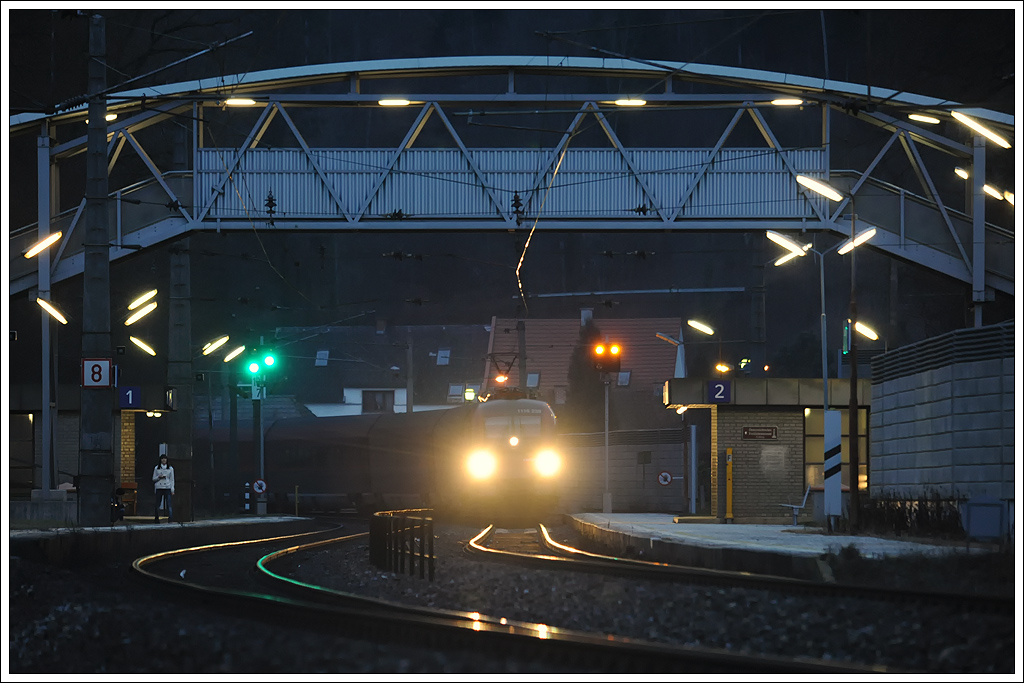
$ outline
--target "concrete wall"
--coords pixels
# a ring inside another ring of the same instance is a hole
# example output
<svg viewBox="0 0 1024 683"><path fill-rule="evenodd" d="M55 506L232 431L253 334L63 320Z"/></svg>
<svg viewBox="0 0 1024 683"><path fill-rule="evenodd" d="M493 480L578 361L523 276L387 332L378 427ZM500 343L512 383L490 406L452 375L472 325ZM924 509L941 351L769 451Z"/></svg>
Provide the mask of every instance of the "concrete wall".
<svg viewBox="0 0 1024 683"><path fill-rule="evenodd" d="M685 479L675 479L665 487L658 480L659 472L668 471L674 478L683 475L683 440L681 434L679 442L672 444L611 444L609 448L608 469L609 488L612 494L613 512L658 512L682 514L687 510L687 500L684 496ZM568 470L574 474L566 485L561 501L561 508L567 511L602 510L605 481L605 457L603 442L598 446L586 446L567 449ZM638 464L638 454L650 451L650 464Z"/></svg>
<svg viewBox="0 0 1024 683"><path fill-rule="evenodd" d="M873 385L870 430L872 446L869 489L872 498L886 497L909 498L937 495L944 499L968 497L983 494L1000 499L1013 499L1014 492L1014 358L957 363L900 377Z"/></svg>

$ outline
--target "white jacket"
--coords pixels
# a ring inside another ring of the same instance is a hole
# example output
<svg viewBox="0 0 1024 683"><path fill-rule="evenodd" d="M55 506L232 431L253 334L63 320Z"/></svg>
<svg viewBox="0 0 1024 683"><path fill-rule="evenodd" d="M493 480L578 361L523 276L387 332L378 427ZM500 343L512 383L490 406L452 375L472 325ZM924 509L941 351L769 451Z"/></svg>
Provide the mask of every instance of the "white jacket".
<svg viewBox="0 0 1024 683"><path fill-rule="evenodd" d="M173 495L175 489L174 468L169 465L157 465L154 469L152 478L155 483L155 489L169 489Z"/></svg>

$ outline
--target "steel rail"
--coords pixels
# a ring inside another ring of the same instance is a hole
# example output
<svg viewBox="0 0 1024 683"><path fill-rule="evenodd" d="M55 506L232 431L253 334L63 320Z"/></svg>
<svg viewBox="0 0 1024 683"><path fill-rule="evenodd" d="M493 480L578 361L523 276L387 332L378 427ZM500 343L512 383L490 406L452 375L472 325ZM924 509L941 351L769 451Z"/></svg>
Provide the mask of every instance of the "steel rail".
<svg viewBox="0 0 1024 683"><path fill-rule="evenodd" d="M635 579L651 579L733 586L821 596L875 600L892 603L915 602L937 604L952 610L1012 615L1016 607L1012 596L960 593L903 588L892 588L833 582L820 582L801 579L740 571L722 570L619 557L586 551L556 542L543 524L538 524L538 543L546 550L555 555L520 553L494 549L486 546L493 534L493 526L466 544L466 552L481 557L547 569L560 569L606 574Z"/></svg>
<svg viewBox="0 0 1024 683"><path fill-rule="evenodd" d="M544 661L585 671L649 672L792 673L875 673L890 671L883 667L869 667L810 659L744 655L718 649L668 645L613 636L591 634L537 624L511 621L483 615L402 605L350 594L284 577L266 569L269 563L300 551L364 537L365 533L338 538L318 539L272 551L256 560L257 576L272 578L279 588L276 594L226 587L215 587L153 571L158 561L236 546L275 543L325 532L311 533L185 548L138 558L132 565L138 575L198 596L204 605L216 604L231 608L233 614L258 619L271 619L275 626L288 625L326 630L361 640L385 640L441 649L491 653L497 658L513 656L531 661Z"/></svg>

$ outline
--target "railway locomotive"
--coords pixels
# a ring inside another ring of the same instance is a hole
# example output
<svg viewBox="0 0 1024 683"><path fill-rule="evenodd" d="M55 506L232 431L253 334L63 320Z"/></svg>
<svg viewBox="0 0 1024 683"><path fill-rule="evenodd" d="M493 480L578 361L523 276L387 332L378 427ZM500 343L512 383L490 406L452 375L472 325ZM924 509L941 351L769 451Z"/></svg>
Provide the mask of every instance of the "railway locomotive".
<svg viewBox="0 0 1024 683"><path fill-rule="evenodd" d="M407 413L389 413L317 418L289 418L276 420L264 434L265 480L272 482L277 493L269 497L269 511L294 512L293 492L297 486L300 511L328 501L365 511L380 509L434 508L436 515L457 518L507 514L542 516L556 509L564 477L565 461L558 445L555 414L546 402L529 398L516 389L505 389L480 401L445 409Z"/></svg>

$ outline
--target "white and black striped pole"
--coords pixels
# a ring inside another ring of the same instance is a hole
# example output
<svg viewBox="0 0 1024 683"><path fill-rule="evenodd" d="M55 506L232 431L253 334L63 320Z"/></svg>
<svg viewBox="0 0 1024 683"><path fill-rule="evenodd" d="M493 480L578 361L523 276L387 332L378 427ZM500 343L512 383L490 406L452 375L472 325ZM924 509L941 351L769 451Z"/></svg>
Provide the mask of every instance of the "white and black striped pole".
<svg viewBox="0 0 1024 683"><path fill-rule="evenodd" d="M842 500L841 483L842 475L841 422L841 412L836 410L826 410L824 414L824 510L828 529L833 529L833 519L842 516Z"/></svg>

